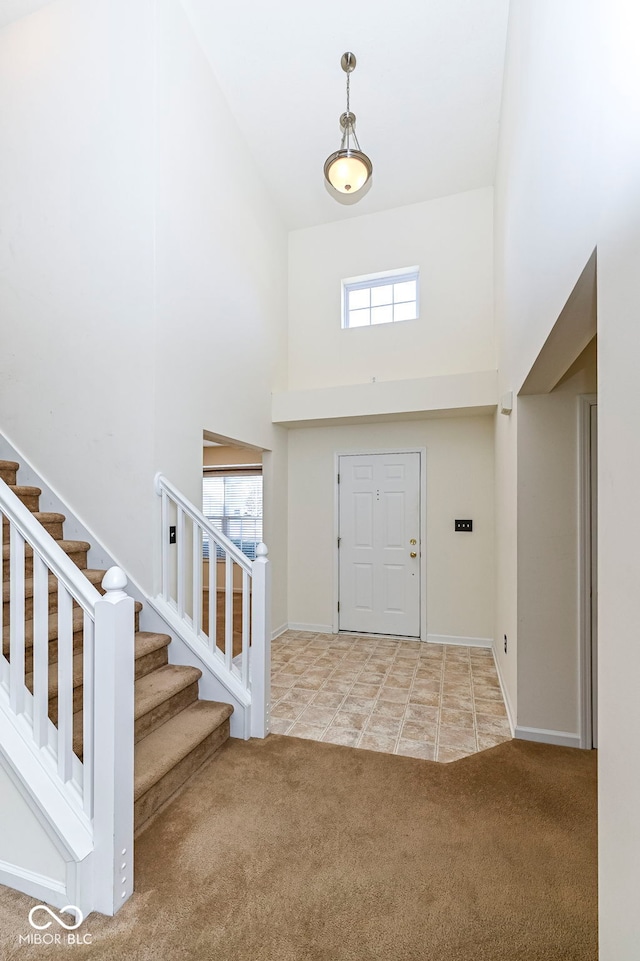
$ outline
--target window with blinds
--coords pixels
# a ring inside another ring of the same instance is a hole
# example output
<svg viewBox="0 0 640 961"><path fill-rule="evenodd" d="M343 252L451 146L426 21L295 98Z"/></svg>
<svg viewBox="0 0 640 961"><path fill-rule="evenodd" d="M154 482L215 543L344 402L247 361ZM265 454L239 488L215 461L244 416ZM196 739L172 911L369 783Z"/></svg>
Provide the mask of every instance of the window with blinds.
<svg viewBox="0 0 640 961"><path fill-rule="evenodd" d="M206 470L203 477L203 513L211 523L219 529L250 559L255 559L257 545L262 539L262 475L259 469L244 469L232 470L228 468ZM209 560L209 538L205 535L203 539L203 558ZM218 548L217 553L218 559L224 559L225 553Z"/></svg>

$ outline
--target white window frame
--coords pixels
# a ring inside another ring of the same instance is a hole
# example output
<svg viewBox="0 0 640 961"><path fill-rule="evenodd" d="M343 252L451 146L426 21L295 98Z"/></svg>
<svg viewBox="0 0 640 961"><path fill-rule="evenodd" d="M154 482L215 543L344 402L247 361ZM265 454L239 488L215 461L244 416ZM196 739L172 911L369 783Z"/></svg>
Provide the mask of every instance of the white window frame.
<svg viewBox="0 0 640 961"><path fill-rule="evenodd" d="M412 281L416 281L416 317L411 319L418 319L420 308L420 271L418 266L395 269L351 278L343 279L341 283L342 294L341 301L341 321L342 329L348 330L365 330L374 327L381 327L397 323L404 323L408 321L394 319L383 324L369 324L356 327L349 327L349 292L357 290L371 288Z"/></svg>

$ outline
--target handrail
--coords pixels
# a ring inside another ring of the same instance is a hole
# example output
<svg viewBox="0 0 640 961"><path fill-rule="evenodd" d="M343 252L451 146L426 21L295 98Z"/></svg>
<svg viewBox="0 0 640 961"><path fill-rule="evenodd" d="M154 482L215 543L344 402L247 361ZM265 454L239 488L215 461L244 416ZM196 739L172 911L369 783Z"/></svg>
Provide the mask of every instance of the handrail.
<svg viewBox="0 0 640 961"><path fill-rule="evenodd" d="M8 546L7 562L0 552L0 579L4 591L0 596L0 714L0 749L14 778L22 785L72 859L84 866L73 875L77 891L75 902L105 914L114 914L132 893L134 692L134 602L124 591L128 579L118 567L112 567L102 579L103 597L5 481L0 478L0 541ZM75 694L82 687L81 749L76 743L78 733L74 720L78 708ZM26 547L33 567L29 594L26 590ZM56 705L53 709L50 682L52 672L57 673ZM4 621L5 570L9 589L7 625ZM77 681L77 654L80 658L81 680ZM4 519L8 521L8 538L4 538ZM32 609L25 618L27 597ZM27 668L27 653L33 663ZM31 626L27 640L27 620Z"/></svg>
<svg viewBox="0 0 640 961"><path fill-rule="evenodd" d="M160 524L160 588L154 600L154 606L222 686L233 702L232 729L244 736L266 737L270 723L270 581L268 551L263 543L257 544L255 560L251 560L226 536L216 527L161 473L157 473L154 480L155 491L161 499ZM203 540L209 538L209 565L203 555ZM212 545L223 552L220 558ZM219 567L224 569L221 577L218 572Z"/></svg>
<svg viewBox="0 0 640 961"><path fill-rule="evenodd" d="M250 574L252 570L251 560L218 528L212 525L210 521L190 502L183 495L162 473L158 472L155 476L154 484L157 495L161 495L163 490L171 495L176 502L189 517L203 528L213 541L218 543L244 571Z"/></svg>
<svg viewBox="0 0 640 961"><path fill-rule="evenodd" d="M60 549L55 540L34 517L32 513L12 491L5 481L0 478L0 500L3 512L29 544L47 564L54 575L59 579L85 612L92 613L96 603L101 597L100 593L66 554Z"/></svg>

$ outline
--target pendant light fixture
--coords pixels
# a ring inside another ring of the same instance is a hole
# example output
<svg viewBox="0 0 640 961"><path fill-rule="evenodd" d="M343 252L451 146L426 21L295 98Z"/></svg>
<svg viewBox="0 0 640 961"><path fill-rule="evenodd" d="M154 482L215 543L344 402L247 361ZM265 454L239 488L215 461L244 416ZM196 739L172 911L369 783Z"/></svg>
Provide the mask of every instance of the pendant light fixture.
<svg viewBox="0 0 640 961"><path fill-rule="evenodd" d="M340 125L343 131L340 149L329 156L324 165L324 175L328 183L340 193L352 195L363 188L372 175L372 163L368 156L362 152L355 131L356 115L350 111L350 76L356 66L356 56L350 52L345 52L341 59L342 70L347 74L346 83L346 111L340 116Z"/></svg>

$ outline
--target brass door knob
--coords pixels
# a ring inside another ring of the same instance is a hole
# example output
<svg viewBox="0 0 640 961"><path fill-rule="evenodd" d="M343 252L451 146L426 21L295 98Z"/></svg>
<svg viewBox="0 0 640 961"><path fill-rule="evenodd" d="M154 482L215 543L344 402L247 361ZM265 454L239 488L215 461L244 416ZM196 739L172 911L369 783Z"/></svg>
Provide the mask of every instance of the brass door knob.
<svg viewBox="0 0 640 961"><path fill-rule="evenodd" d="M417 553L415 552L410 552L410 556L411 558L415 558L417 557Z"/></svg>

